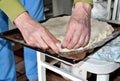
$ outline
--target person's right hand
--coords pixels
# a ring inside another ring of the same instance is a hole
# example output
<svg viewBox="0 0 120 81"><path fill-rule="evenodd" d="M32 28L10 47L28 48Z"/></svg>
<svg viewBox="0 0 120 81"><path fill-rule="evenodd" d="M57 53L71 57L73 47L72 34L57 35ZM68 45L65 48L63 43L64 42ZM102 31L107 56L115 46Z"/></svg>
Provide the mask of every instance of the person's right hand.
<svg viewBox="0 0 120 81"><path fill-rule="evenodd" d="M58 41L48 30L39 23L31 18L28 14L27 12L24 12L16 18L14 22L15 24L21 32L24 39L27 44L31 46L41 48L45 50L49 48L50 48L56 53L60 52L59 51L58 46L57 48L56 44Z"/></svg>

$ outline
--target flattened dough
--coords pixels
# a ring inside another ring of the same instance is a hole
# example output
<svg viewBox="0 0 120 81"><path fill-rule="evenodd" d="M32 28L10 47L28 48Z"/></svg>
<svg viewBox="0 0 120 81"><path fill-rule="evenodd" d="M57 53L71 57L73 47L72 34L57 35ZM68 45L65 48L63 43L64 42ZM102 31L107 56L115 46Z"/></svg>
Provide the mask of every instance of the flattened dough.
<svg viewBox="0 0 120 81"><path fill-rule="evenodd" d="M114 30L111 25L110 25L105 22L100 21L93 19L91 19L91 35L90 40L87 46L76 49L72 49L70 50L65 48L63 49L61 48L61 44L58 44L58 46L60 50L60 52L68 52L81 50L86 48L97 42L98 42L104 39L109 35L112 34L112 33ZM52 18L47 21L41 24L44 26L58 39L62 42L63 41L66 30L66 27L69 20L70 16L64 16L62 17Z"/></svg>

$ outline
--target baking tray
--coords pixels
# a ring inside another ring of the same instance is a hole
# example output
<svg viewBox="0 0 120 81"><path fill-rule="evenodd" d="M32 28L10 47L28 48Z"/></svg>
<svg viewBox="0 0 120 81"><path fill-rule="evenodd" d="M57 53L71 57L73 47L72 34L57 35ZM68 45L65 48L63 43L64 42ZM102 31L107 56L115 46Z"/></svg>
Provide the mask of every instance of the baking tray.
<svg viewBox="0 0 120 81"><path fill-rule="evenodd" d="M81 50L81 54L73 54L69 56L67 56L60 54L51 54L53 53L49 50L46 50L46 51L39 48L32 47L28 45L25 43L23 38L20 32L17 28L15 29L10 30L2 33L0 33L0 37L11 41L13 42L22 44L22 45L33 49L41 52L46 54L48 56L62 60L73 64L77 63L85 58L85 57L99 49L110 41L117 37L119 34L120 36L120 27L114 27L114 31L115 30L111 35L107 36L108 37L103 40L97 43L96 42L97 46L96 45L90 46L93 48L86 49L82 51ZM84 58L80 58L81 56L82 54Z"/></svg>

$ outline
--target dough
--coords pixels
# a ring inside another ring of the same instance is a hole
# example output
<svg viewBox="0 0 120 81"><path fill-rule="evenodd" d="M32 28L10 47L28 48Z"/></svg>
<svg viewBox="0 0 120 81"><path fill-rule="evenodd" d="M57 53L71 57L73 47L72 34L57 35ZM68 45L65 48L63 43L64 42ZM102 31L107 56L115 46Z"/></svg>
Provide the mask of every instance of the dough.
<svg viewBox="0 0 120 81"><path fill-rule="evenodd" d="M62 49L60 44L57 44L60 50L60 52L68 52L82 50L86 48L87 48L95 43L100 41L104 39L109 35L112 34L112 33L114 30L111 25L110 25L105 22L100 21L93 19L91 19L91 35L90 40L87 46L76 49L70 49L72 50L66 49L67 48ZM66 30L66 27L69 20L70 16L64 16L62 17L52 18L47 21L41 24L44 26L58 39L62 42L63 41Z"/></svg>

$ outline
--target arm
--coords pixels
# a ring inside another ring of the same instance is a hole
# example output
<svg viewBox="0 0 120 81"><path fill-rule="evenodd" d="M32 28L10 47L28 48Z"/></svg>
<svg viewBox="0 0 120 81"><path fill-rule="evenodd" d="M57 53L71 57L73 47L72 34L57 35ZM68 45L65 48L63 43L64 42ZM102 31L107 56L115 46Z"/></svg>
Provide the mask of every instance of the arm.
<svg viewBox="0 0 120 81"><path fill-rule="evenodd" d="M58 49L55 43L59 41L46 29L39 23L31 18L24 8L20 3L19 0L0 0L0 9L2 9L10 19L12 21L13 21L16 26L21 32L24 39L28 45L40 48L45 49L51 48L54 52L58 53Z"/></svg>
<svg viewBox="0 0 120 81"><path fill-rule="evenodd" d="M90 36L90 28L91 30L90 26L92 25L90 25L91 9L92 8L90 4L85 2L85 0L79 0L83 2L78 2L75 3L73 12L69 21L67 28L66 34L63 42L62 45L63 48L74 49L81 47L83 47L88 44ZM86 0L87 1L92 1L90 0ZM76 0L74 1L79 1Z"/></svg>

